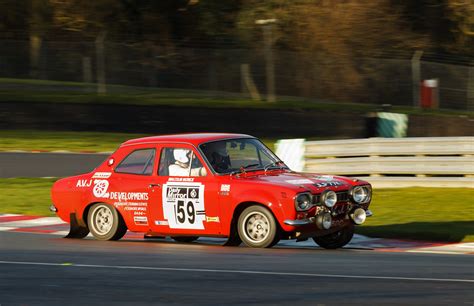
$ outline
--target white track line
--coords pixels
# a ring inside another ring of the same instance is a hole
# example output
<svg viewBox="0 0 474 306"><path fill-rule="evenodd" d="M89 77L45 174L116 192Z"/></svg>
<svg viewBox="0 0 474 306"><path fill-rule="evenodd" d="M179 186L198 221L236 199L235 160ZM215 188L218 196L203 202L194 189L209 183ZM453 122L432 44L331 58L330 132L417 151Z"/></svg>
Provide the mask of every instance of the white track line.
<svg viewBox="0 0 474 306"><path fill-rule="evenodd" d="M454 245L454 247L459 248L467 248L471 249L471 247L473 252L474 250L474 243L461 243L463 244Z"/></svg>
<svg viewBox="0 0 474 306"><path fill-rule="evenodd" d="M58 225L65 224L63 221L56 217L43 217L45 218L40 218L28 220L23 220L7 222L0 222L0 227L3 225L10 227L14 227L21 228L25 227L42 226Z"/></svg>
<svg viewBox="0 0 474 306"><path fill-rule="evenodd" d="M214 269L184 268L160 267L132 266L97 265L85 264L63 263L28 262L8 261L0 261L0 264L19 265L53 266L64 267L96 268L113 269L141 270L158 271L196 272L211 273L242 274L261 275L288 276L334 278L361 279L395 280L410 281L422 281L443 282L474 283L474 280L468 279L453 279L431 278L417 278L407 277L385 276L350 275L327 274L305 273L260 271L238 270Z"/></svg>
<svg viewBox="0 0 474 306"><path fill-rule="evenodd" d="M10 231L16 229L16 227L4 227L0 226L0 231Z"/></svg>

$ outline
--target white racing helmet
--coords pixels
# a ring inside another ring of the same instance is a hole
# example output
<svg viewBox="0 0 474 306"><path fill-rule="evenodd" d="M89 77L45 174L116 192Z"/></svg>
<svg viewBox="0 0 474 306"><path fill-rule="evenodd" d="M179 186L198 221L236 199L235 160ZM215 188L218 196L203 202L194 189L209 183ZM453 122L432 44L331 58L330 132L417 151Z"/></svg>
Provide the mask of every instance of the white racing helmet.
<svg viewBox="0 0 474 306"><path fill-rule="evenodd" d="M176 161L177 161L184 164L188 163L189 161L188 155L189 151L188 149L174 149L173 154L174 157Z"/></svg>

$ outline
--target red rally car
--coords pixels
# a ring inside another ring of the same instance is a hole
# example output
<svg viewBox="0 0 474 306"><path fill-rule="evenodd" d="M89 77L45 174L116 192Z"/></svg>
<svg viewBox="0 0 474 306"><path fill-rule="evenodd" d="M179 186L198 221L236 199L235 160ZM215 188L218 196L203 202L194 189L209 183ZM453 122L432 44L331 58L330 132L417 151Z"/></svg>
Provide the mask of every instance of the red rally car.
<svg viewBox="0 0 474 306"><path fill-rule="evenodd" d="M239 245L243 242L249 247L271 247L282 239L296 239L300 241L311 238L320 246L326 248L339 248L349 243L353 235L355 225L362 224L371 213L368 209L371 199L371 184L355 178L293 172L259 140L248 134L182 134L140 138L127 141L91 173L57 180L51 191L53 204L50 208L63 220L70 224L69 238L83 238L90 232L98 240L117 240L124 236L127 230L144 233L148 236L171 236L175 241L190 242L204 236L227 238L226 245Z"/></svg>

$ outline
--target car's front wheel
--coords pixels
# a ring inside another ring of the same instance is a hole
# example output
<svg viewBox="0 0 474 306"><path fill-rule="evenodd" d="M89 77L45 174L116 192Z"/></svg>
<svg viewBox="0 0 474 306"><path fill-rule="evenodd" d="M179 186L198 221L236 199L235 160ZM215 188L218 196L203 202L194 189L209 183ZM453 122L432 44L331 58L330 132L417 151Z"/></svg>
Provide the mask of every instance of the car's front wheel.
<svg viewBox="0 0 474 306"><path fill-rule="evenodd" d="M277 225L275 219L270 211L264 207L256 205L246 208L240 215L238 221L238 232L241 239L247 246L263 248L271 247L277 243L279 239Z"/></svg>
<svg viewBox="0 0 474 306"><path fill-rule="evenodd" d="M93 205L90 209L88 213L88 227L90 231L95 238L99 240L118 240L124 236L127 230L126 224L121 216L114 207L104 203L98 203Z"/></svg>
<svg viewBox="0 0 474 306"><path fill-rule="evenodd" d="M354 234L354 225L351 224L338 231L325 236L313 237L313 240L320 246L327 249L335 249L340 248L344 246L350 242Z"/></svg>

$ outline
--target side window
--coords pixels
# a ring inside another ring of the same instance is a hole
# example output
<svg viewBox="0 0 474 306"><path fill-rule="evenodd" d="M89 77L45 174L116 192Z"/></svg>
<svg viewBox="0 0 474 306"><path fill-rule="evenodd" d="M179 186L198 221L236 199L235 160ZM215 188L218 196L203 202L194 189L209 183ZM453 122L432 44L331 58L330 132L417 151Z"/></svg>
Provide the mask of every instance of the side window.
<svg viewBox="0 0 474 306"><path fill-rule="evenodd" d="M202 165L200 161L193 152L192 150L183 148L173 147L175 148L170 147L166 148L163 148L161 152L160 162L158 172L158 176L179 176L190 177L206 176L207 173L205 168Z"/></svg>
<svg viewBox="0 0 474 306"><path fill-rule="evenodd" d="M115 172L122 173L134 174L145 175L151 175L153 172L153 168L155 153L155 149L140 149L132 152L115 168Z"/></svg>

